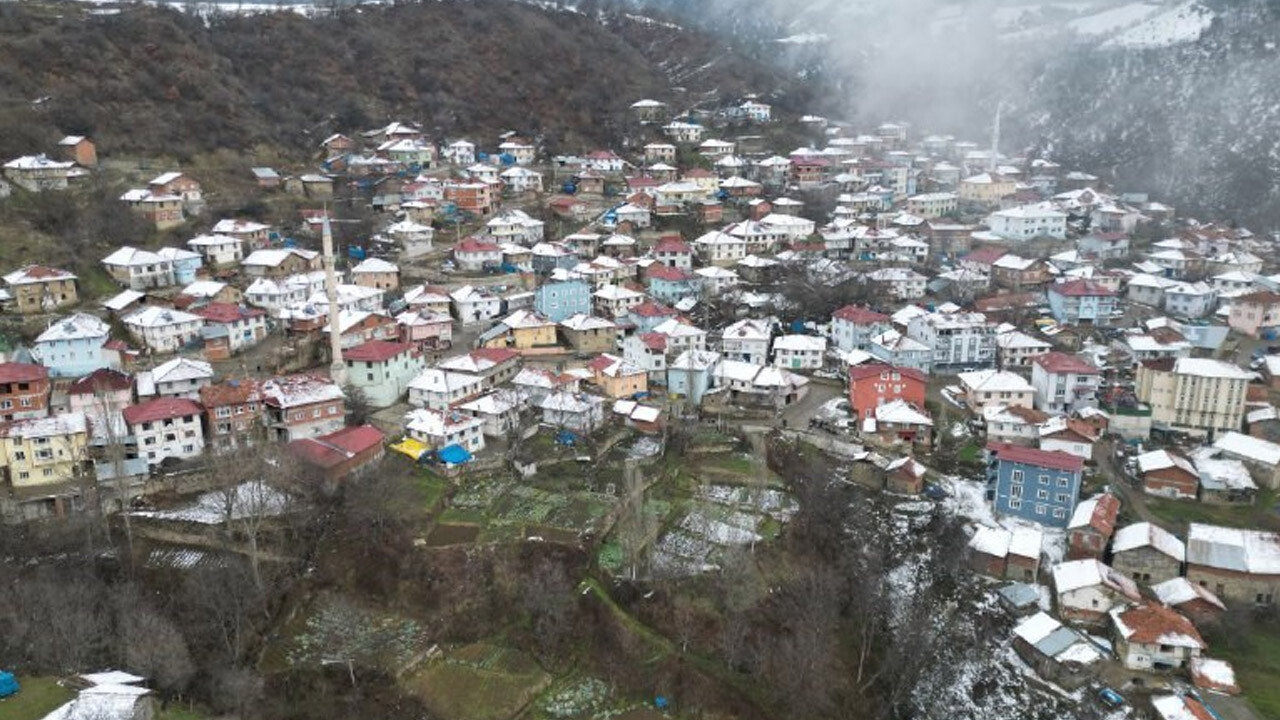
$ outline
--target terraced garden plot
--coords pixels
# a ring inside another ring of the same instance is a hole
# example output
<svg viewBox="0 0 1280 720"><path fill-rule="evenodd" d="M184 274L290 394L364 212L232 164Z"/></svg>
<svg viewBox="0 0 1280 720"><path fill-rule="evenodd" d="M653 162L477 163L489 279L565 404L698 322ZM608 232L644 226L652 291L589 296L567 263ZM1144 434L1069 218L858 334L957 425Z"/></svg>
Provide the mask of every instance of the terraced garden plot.
<svg viewBox="0 0 1280 720"><path fill-rule="evenodd" d="M477 643L448 651L402 681L404 688L423 701L433 716L445 720L506 720L513 717L551 683L551 677L526 655L517 651L485 643Z"/></svg>

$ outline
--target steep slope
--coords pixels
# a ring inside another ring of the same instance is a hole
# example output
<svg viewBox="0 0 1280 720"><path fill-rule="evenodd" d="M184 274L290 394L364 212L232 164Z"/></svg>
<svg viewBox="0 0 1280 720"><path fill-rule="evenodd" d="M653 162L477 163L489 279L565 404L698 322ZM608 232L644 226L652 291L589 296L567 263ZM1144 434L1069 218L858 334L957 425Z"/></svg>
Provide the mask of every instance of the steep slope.
<svg viewBox="0 0 1280 720"><path fill-rule="evenodd" d="M1125 190L1147 191L1205 219L1235 220L1265 228L1280 222L1280 152L1276 145L1280 134L1280 4L1271 0L1093 0L1062 2L919 0L778 0L761 4L753 13L731 13L732 0L631 0L643 6L655 6L687 22L703 22L743 45L774 43L773 57L825 86L828 99L852 119L863 123L895 119L911 121L923 132L948 132L986 141L997 103L1004 105L1005 152L1032 147L1103 176Z"/></svg>
<svg viewBox="0 0 1280 720"><path fill-rule="evenodd" d="M611 140L628 103L652 95L680 103L709 90L730 97L750 91L769 92L784 86L782 74L728 51L695 31L618 16L606 24L577 12L493 0L448 1L346 10L334 17L305 18L294 12L201 19L168 10L134 7L114 15L91 14L81 5L0 4L0 157L29 152L58 131L93 134L104 152L190 154L220 148L240 149L266 143L307 149L332 130L356 130L393 117L420 121L437 134L463 132L484 138L507 128L541 136L550 148ZM672 91L673 82L688 92Z"/></svg>

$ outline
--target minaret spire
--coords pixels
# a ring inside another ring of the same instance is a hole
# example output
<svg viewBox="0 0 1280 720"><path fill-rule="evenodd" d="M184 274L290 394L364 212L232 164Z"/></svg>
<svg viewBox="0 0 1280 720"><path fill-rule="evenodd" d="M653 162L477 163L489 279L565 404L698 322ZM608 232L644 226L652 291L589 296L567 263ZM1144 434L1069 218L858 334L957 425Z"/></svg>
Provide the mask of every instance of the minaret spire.
<svg viewBox="0 0 1280 720"><path fill-rule="evenodd" d="M339 385L345 385L347 380L347 369L342 356L341 338L334 250L330 220L326 204L324 211L322 233L323 266L325 273L325 290L328 303L329 325L329 339L331 356L330 375L332 380Z"/></svg>

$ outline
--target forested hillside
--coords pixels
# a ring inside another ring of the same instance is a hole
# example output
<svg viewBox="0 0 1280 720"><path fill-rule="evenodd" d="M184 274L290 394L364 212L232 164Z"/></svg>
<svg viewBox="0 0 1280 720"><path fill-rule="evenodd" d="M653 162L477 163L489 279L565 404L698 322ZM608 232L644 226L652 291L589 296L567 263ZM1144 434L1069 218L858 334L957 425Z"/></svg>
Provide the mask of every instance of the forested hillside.
<svg viewBox="0 0 1280 720"><path fill-rule="evenodd" d="M583 150L577 143L617 141L627 104L650 95L684 107L712 97L781 90L800 103L804 88L790 88L781 73L733 54L694 31L617 14L597 20L569 10L549 10L498 0L479 0L343 10L335 15L310 19L293 12L203 19L170 10L136 7L115 15L91 15L83 5L7 3L0 6L0 157L11 157L39 150L64 132L94 135L102 152L186 156L219 148L240 149L265 143L310 150L330 132L362 129L393 118L418 121L437 134L464 133L482 141L505 129L540 136L549 149Z"/></svg>

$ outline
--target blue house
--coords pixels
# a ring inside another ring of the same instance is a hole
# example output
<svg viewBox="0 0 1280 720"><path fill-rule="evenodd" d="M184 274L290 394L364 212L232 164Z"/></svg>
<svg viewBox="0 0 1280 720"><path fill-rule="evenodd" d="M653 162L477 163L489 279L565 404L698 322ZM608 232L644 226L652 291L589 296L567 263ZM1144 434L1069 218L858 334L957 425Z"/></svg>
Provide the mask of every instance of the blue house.
<svg viewBox="0 0 1280 720"><path fill-rule="evenodd" d="M198 253L181 248L164 247L157 251L157 255L171 262L174 272L174 282L179 285L186 285L196 281L197 271L203 266L203 257Z"/></svg>
<svg viewBox="0 0 1280 720"><path fill-rule="evenodd" d="M578 280L544 283L535 290L534 310L552 322L558 323L575 314L591 314L591 297L592 287L584 281Z"/></svg>
<svg viewBox="0 0 1280 720"><path fill-rule="evenodd" d="M108 324L95 316L81 313L60 320L49 327L36 340L31 351L32 356L41 364L45 366L53 377L81 377L101 368L110 367L115 363L104 350L110 331Z"/></svg>
<svg viewBox="0 0 1280 720"><path fill-rule="evenodd" d="M704 395L711 387L715 368L719 365L721 358L719 353L701 350L685 350L668 367L666 373L668 394L687 397L694 405L699 405Z"/></svg>
<svg viewBox="0 0 1280 720"><path fill-rule="evenodd" d="M988 493L992 498L995 511L1000 514L1017 516L1043 525L1064 528L1068 525L1078 500L1082 481L1083 458L1060 451L1048 451L1001 443L988 444Z"/></svg>
<svg viewBox="0 0 1280 720"><path fill-rule="evenodd" d="M699 288L697 277L679 268L655 263L648 270L646 275L648 294L659 301L666 303L674 303L685 297L698 294Z"/></svg>
<svg viewBox="0 0 1280 720"><path fill-rule="evenodd" d="M1111 324L1116 306L1116 292L1107 287L1087 279L1078 279L1052 285L1048 288L1047 297L1052 315L1060 323L1068 325L1083 325L1106 326Z"/></svg>

